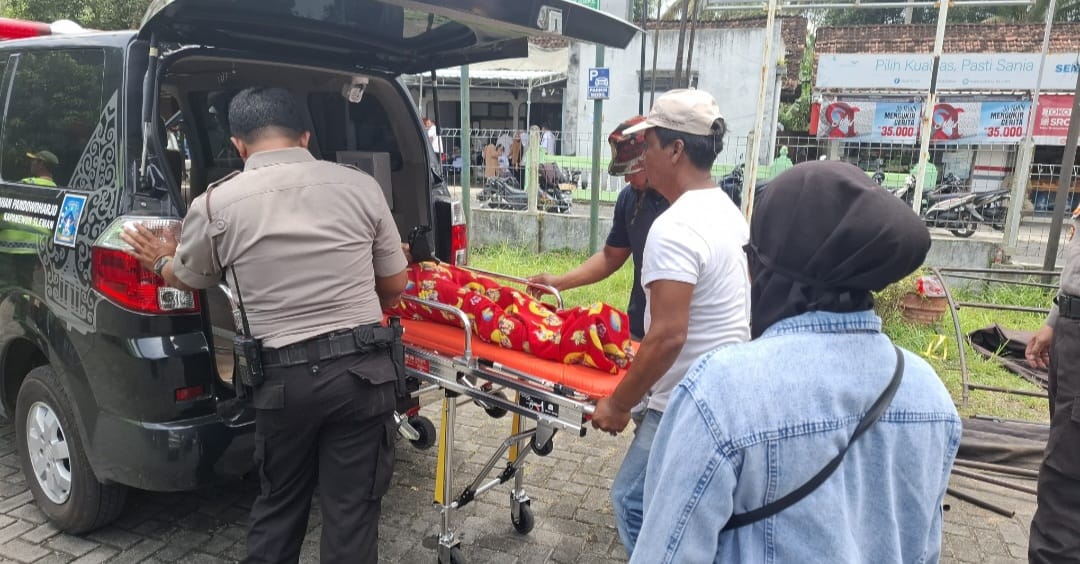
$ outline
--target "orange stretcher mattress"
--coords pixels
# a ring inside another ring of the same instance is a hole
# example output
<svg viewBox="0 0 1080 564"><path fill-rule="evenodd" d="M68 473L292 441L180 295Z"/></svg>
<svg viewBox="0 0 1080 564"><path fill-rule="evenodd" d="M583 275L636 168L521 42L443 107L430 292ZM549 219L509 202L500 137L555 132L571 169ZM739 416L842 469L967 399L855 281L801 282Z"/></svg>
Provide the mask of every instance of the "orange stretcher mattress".
<svg viewBox="0 0 1080 564"><path fill-rule="evenodd" d="M472 340L472 350L475 357L495 362L544 380L564 385L595 399L609 396L626 373L623 369L617 374L611 374L585 366L568 364L539 358L524 352L505 348L485 342L474 336ZM425 321L402 319L401 323L405 329L403 337L404 344L432 350L444 355L459 356L463 354L464 342L463 330L457 327ZM633 348L636 353L638 343L634 343Z"/></svg>

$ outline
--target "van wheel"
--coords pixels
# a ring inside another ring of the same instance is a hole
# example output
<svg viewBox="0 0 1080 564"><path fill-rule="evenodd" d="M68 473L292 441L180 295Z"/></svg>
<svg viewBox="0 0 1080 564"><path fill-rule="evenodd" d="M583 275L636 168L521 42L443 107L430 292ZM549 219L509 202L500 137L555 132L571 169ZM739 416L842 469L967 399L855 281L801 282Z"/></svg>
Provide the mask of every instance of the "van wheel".
<svg viewBox="0 0 1080 564"><path fill-rule="evenodd" d="M69 533L84 533L108 524L118 517L123 508L128 489L122 485L103 484L97 480L86 457L80 431L68 400L52 368L47 365L32 369L19 390L15 415L16 443L25 478L39 507L59 529Z"/></svg>

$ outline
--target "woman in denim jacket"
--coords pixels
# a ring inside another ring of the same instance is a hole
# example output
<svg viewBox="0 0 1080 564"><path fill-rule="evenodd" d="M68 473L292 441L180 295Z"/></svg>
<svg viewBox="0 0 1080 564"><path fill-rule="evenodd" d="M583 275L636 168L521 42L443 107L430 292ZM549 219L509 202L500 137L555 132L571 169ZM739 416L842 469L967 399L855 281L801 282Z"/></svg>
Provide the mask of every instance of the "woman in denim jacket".
<svg viewBox="0 0 1080 564"><path fill-rule="evenodd" d="M914 271L926 257L931 238L918 217L854 166L836 162L814 162L796 166L773 180L756 210L747 249L752 283L752 342L719 348L701 357L675 391L657 432L646 473L644 524L631 559L633 563L772 562L937 562L940 552L943 498L961 435L961 424L951 398L932 368L916 355L903 351L903 367L898 372L898 351L882 330L870 295ZM741 527L724 530L731 517L772 503L806 484L848 445L856 427L893 380L894 372L900 373L899 385L877 422L852 444L835 471L808 495L779 512Z"/></svg>

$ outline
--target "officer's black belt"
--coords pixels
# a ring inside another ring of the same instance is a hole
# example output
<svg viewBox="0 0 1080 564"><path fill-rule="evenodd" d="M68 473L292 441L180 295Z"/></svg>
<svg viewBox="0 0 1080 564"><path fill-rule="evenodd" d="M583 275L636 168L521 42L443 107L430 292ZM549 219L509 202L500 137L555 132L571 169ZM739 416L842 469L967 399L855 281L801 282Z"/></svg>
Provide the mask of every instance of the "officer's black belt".
<svg viewBox="0 0 1080 564"><path fill-rule="evenodd" d="M1055 302L1058 306L1060 316L1071 319L1080 319L1080 297L1062 293L1055 298Z"/></svg>
<svg viewBox="0 0 1080 564"><path fill-rule="evenodd" d="M262 356L263 368L286 367L331 360L353 354L371 352L377 350L388 350L394 341L394 333L392 329L378 325L367 325L351 329L336 331L276 349L264 349Z"/></svg>

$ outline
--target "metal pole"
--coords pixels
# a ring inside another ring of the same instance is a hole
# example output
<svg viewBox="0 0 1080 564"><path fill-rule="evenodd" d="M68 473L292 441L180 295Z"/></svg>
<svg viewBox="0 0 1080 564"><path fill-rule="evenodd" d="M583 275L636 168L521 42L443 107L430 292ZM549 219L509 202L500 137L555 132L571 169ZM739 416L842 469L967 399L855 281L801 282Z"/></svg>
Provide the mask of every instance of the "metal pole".
<svg viewBox="0 0 1080 564"><path fill-rule="evenodd" d="M649 105L650 109L654 103L656 91L656 78L660 28L661 9L663 2L659 1L657 3L657 11L656 26L654 32L654 40L652 66L650 101Z"/></svg>
<svg viewBox="0 0 1080 564"><path fill-rule="evenodd" d="M460 83L459 87L460 97L460 118L462 170L461 175L461 197L467 226L471 223L471 196L470 192L472 156L471 145L471 121L469 65L461 65L460 70Z"/></svg>
<svg viewBox="0 0 1080 564"><path fill-rule="evenodd" d="M1073 183L1073 171L1076 160L1078 136L1080 136L1080 73L1078 73L1076 85L1074 89L1074 98L1070 122L1062 164L1058 189L1055 200L1055 204L1044 263L1043 270L1054 270L1063 220L1066 213L1066 202Z"/></svg>
<svg viewBox="0 0 1080 564"><path fill-rule="evenodd" d="M539 180L538 175L540 155L540 143L541 139L540 128L536 126L529 127L529 140L527 152L526 169L526 188L529 214L535 214L537 205L538 198Z"/></svg>
<svg viewBox="0 0 1080 564"><path fill-rule="evenodd" d="M594 101L593 112L592 147L591 184L589 254L593 255L597 251L599 235L598 229L600 172L603 101L598 99ZM595 66L599 68L604 66L606 48L601 45L596 45Z"/></svg>
<svg viewBox="0 0 1080 564"><path fill-rule="evenodd" d="M974 496L968 493L948 487L946 493L958 499L999 514L1008 518L1012 518L1015 514L1013 510L1002 507Z"/></svg>
<svg viewBox="0 0 1080 564"><path fill-rule="evenodd" d="M1017 243L1019 227L1027 185L1030 178L1034 147L1033 136L1033 131L1040 94L1042 80L1049 44L1050 36L1056 4L1056 0L1050 0L1046 17L1039 68L1035 86L1032 97L1028 120L1025 130L1025 136L1018 149L1018 160L1014 168L1013 187L1011 198L1011 204L1008 209L1003 240L1003 246L1007 248L1014 248Z"/></svg>
<svg viewBox="0 0 1080 564"><path fill-rule="evenodd" d="M952 470L952 474L998 486L1017 491L1034 495L1036 494L1036 489L1031 487L1016 484L1003 480L991 477L975 472L965 470L955 467Z"/></svg>
<svg viewBox="0 0 1080 564"><path fill-rule="evenodd" d="M943 43L949 5L949 1L940 1L934 50L934 54L930 86L923 109L920 133L920 150L916 176L915 189L912 201L912 207L917 214L921 212L922 195L924 190L926 166L929 160L929 144L932 131L932 123L934 108L937 98L937 81L940 61L943 49Z"/></svg>
<svg viewBox="0 0 1080 564"><path fill-rule="evenodd" d="M743 180L743 188L744 200L746 207L745 211L748 223L752 220L754 196L757 172L757 165L760 151L762 123L764 118L764 108L772 64L772 46L776 15L778 7L778 0L769 0L768 5L763 59L761 67L759 89L754 124L750 138L750 145L745 165L745 170Z"/></svg>

